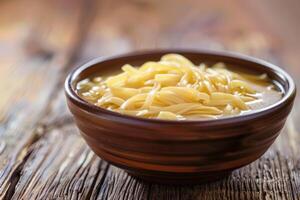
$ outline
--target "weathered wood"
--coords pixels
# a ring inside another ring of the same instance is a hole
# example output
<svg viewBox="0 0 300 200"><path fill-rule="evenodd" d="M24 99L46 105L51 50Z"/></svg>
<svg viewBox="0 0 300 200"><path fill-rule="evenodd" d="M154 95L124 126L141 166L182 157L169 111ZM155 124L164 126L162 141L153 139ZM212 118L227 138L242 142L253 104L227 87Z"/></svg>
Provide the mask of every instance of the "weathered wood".
<svg viewBox="0 0 300 200"><path fill-rule="evenodd" d="M38 124L42 116L47 115L49 100L53 98L57 90L57 86L63 78L66 73L63 73L72 61L78 50L76 45L81 43L83 39L81 27L85 27L84 23L79 24L85 11L81 11L82 4L79 0L77 6L73 7L72 16L68 17L63 16L63 10L59 11L54 5L46 1L36 1L32 2L34 6L27 6L27 1L19 2L12 1L5 4L1 13L3 17L2 25L6 28L2 35L4 46L1 52L5 62L1 62L1 94L3 95L0 102L1 116L1 128L0 139L1 143L0 164L0 197L10 198L18 181L21 170L30 153L29 148L39 137ZM19 26L23 23L26 26Z"/></svg>
<svg viewBox="0 0 300 200"><path fill-rule="evenodd" d="M255 4L249 12L247 4L242 4L238 0L201 2L189 0L184 3L180 1L114 1L104 0L97 3L90 1L77 1L71 6L62 0L55 6L48 1L34 2L34 6L28 11L19 12L28 1L23 1L18 7L15 2L5 4L0 10L10 10L2 15L18 16L4 33L0 33L5 36L2 42L7 46L14 48L10 51L0 51L0 55L5 55L5 62L0 63L1 92L5 92L0 102L0 153L0 198L15 199L216 199L300 199L300 168L299 149L300 141L298 120L298 113L294 113L288 121L285 129L270 150L259 160L241 169L234 171L232 175L221 181L202 185L190 186L171 186L147 183L129 176L126 172L110 165L93 154L81 138L65 106L62 83L67 71L76 63L101 55L108 55L125 52L129 50L162 47L181 47L226 49L238 51L264 58L273 62L286 64L285 69L294 73L294 77L300 74L297 68L287 65L295 62L296 58L283 49L280 37L264 25L256 16ZM22 38L17 27L19 18L23 19L25 15L29 19L26 27L34 27L28 30L28 35L36 34L32 37L25 39L27 46L23 47L24 42L14 38ZM10 18L2 20L7 24L11 23ZM5 90L8 84L13 89ZM70 12L67 18L64 12ZM300 106L295 106L296 112Z"/></svg>

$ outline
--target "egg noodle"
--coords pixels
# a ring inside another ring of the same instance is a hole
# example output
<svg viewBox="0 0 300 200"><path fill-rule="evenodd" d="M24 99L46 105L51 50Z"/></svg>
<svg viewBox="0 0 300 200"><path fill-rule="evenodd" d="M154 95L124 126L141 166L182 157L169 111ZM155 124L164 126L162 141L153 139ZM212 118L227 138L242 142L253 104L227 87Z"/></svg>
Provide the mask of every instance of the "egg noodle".
<svg viewBox="0 0 300 200"><path fill-rule="evenodd" d="M122 67L123 72L106 78L96 77L84 79L77 84L77 93L84 99L89 102L106 109L124 114L148 118L175 120L217 118L228 115L236 115L251 108L247 104L259 98L258 92L252 87L253 83L258 84L264 84L269 83L266 74L258 75L253 75L233 72L226 68L225 63L217 63L210 67L203 63L197 66L183 56L178 54L168 54L163 56L159 62L149 61L138 67L127 64Z"/></svg>

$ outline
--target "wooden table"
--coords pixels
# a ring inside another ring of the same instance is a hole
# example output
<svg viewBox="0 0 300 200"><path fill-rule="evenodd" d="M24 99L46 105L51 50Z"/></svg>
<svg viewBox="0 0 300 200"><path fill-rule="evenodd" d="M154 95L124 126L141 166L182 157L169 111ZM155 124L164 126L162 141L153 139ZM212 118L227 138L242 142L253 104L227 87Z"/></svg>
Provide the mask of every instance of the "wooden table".
<svg viewBox="0 0 300 200"><path fill-rule="evenodd" d="M0 199L177 199L300 199L300 143L299 98L297 98L293 112L287 122L285 128L275 143L263 157L250 165L235 171L229 178L209 184L190 186L171 186L146 183L128 176L125 172L105 162L92 153L80 136L66 107L63 91L63 82L68 72L77 65L97 56L113 55L139 49L174 47L220 49L233 50L266 59L281 66L293 76L299 87L300 17L300 1L260 0L245 1L231 0L192 1L168 0L163 1L131 0L104 0L100 1L86 0L2 0L0 4L0 177Z"/></svg>

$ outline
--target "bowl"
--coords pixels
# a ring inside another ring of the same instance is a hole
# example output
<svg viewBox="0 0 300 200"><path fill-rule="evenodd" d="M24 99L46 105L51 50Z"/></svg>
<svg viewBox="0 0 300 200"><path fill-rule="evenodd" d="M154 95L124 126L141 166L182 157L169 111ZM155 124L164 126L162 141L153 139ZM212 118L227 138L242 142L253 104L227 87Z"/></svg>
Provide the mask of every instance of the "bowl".
<svg viewBox="0 0 300 200"><path fill-rule="evenodd" d="M291 110L296 93L295 85L291 77L280 68L265 61L243 55L227 52L180 50L156 50L152 51L138 52L107 58L97 58L77 68L70 73L65 82L65 92L68 106L83 137L92 150L101 158L116 166L125 170L130 174L139 178L155 182L177 184L201 183L216 180L226 176L231 172L254 161L264 154L279 134L285 123L287 117ZM127 116L98 107L89 103L78 96L74 90L77 82L95 73L99 74L114 70L119 70L121 66L127 63L134 65L139 65L147 61L159 60L161 56L168 53L177 53L181 54L197 64L204 61L209 63L220 62L245 70L249 70L259 73L265 73L283 89L283 98L274 104L267 107L244 115L197 121L176 121L140 118L132 116Z"/></svg>

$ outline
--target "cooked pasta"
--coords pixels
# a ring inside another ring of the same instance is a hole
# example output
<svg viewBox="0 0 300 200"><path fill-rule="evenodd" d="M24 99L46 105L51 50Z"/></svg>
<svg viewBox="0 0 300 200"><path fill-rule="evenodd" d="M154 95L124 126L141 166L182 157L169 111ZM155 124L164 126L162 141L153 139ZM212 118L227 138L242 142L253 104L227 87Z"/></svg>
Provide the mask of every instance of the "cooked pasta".
<svg viewBox="0 0 300 200"><path fill-rule="evenodd" d="M256 101L260 100L260 92L255 89L254 85L272 86L266 74L258 75L253 75L241 73L237 73L227 69L225 63L217 63L209 67L205 64L195 65L189 60L183 56L178 54L168 54L163 56L159 62L149 61L138 67L127 64L122 67L123 72L116 75L105 78L101 77L88 78L80 81L77 85L77 91L80 96L87 101L103 108L113 111L128 115L132 115L140 117L173 120L198 119L205 118L217 118L229 115L236 115L242 112L251 110L250 103Z"/></svg>

